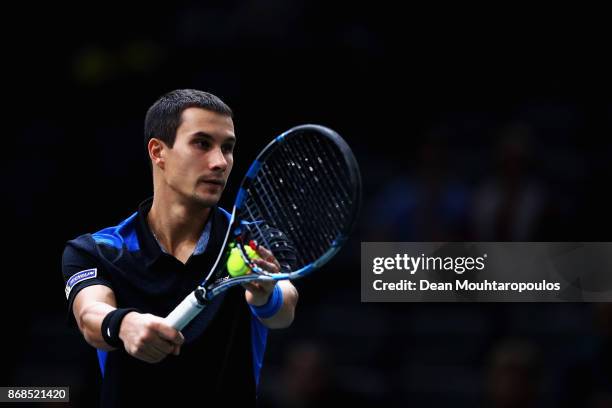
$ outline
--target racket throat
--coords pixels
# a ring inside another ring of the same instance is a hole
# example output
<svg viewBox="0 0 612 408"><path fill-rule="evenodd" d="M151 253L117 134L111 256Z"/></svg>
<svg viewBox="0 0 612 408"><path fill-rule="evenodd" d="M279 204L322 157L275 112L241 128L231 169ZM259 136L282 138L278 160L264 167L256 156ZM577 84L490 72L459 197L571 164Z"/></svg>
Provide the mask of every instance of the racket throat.
<svg viewBox="0 0 612 408"><path fill-rule="evenodd" d="M199 304L203 306L207 306L210 302L210 300L208 300L206 296L207 292L206 288L199 286L194 292L194 294Z"/></svg>

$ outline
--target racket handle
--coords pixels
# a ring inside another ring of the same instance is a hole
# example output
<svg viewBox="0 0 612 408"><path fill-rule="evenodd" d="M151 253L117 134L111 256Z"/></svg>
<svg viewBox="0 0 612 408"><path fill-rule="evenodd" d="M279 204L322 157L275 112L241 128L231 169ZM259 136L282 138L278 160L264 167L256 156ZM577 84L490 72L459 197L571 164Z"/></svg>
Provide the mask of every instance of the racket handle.
<svg viewBox="0 0 612 408"><path fill-rule="evenodd" d="M200 303L196 295L196 291L192 291L165 319L169 325L180 331L195 317L205 308L205 304Z"/></svg>

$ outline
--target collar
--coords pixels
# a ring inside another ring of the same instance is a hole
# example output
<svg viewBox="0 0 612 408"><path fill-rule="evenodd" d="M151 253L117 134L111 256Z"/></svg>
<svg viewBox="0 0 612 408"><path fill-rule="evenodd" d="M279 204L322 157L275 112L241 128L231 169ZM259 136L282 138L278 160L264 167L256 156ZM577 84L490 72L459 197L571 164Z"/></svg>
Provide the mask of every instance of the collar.
<svg viewBox="0 0 612 408"><path fill-rule="evenodd" d="M153 201L153 197L150 197L140 203L138 207L138 223L137 223L141 249L151 265L155 261L163 254L167 252L158 241L154 235L147 221L147 216L152 206ZM201 235L196 245L192 255L200 255L207 249L212 227L212 221L215 208L212 206L209 218Z"/></svg>

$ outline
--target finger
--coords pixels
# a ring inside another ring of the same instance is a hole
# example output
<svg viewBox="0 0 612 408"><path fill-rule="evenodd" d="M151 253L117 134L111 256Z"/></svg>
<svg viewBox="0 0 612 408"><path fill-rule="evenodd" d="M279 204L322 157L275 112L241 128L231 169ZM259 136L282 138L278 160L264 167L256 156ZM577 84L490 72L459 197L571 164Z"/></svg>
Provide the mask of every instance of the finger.
<svg viewBox="0 0 612 408"><path fill-rule="evenodd" d="M262 258L266 260L267 260L274 257L272 252L268 249L263 246L258 246L256 249L256 251L259 255Z"/></svg>
<svg viewBox="0 0 612 408"><path fill-rule="evenodd" d="M266 248L262 246L258 246L260 247L257 247L257 252L260 256L263 259L268 262L270 262L278 266L278 267L280 271L280 264L271 251Z"/></svg>
<svg viewBox="0 0 612 408"><path fill-rule="evenodd" d="M253 262L264 270L270 273L276 273L280 272L280 266L276 260L275 259L276 263L267 261L262 259L257 259L253 260Z"/></svg>
<svg viewBox="0 0 612 408"><path fill-rule="evenodd" d="M162 360L166 355L151 347L146 346L142 349L137 351L134 356L143 361L150 363L156 363Z"/></svg>
<svg viewBox="0 0 612 408"><path fill-rule="evenodd" d="M156 332L160 337L177 345L183 344L184 340L182 333L174 328L168 325L164 320L160 318L161 319L155 323L154 328Z"/></svg>
<svg viewBox="0 0 612 408"><path fill-rule="evenodd" d="M160 352L164 353L166 355L171 353L177 345L160 337L158 337L150 341L150 346Z"/></svg>
<svg viewBox="0 0 612 408"><path fill-rule="evenodd" d="M144 344L141 344L141 346L138 350L141 354L147 357L154 362L158 361L162 358L169 354L160 348L162 348L165 346L157 344L161 340L158 338L151 338L153 339L146 340Z"/></svg>

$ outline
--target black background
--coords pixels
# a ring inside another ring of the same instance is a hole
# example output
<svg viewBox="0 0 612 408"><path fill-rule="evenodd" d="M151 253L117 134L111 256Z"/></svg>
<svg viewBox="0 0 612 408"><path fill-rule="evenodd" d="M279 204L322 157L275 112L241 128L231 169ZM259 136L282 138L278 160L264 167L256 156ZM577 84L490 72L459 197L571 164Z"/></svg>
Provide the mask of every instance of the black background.
<svg viewBox="0 0 612 408"><path fill-rule="evenodd" d="M95 405L99 380L94 351L64 321L66 305L59 262L65 240L112 225L128 216L152 191L143 145L144 112L162 94L175 88L196 88L217 94L234 110L237 136L236 164L222 203L230 207L239 180L258 150L279 133L300 123L319 123L336 129L351 145L360 164L365 188L362 216L352 241L324 272L299 283L300 303L294 327L270 334L261 387L261 406L293 406L291 394L307 407L332 398L393 406L601 406L612 401L610 382L610 312L605 304L364 304L359 298L359 242L369 241L609 241L609 187L612 120L611 83L607 61L610 32L596 20L597 10L525 10L401 8L390 3L362 4L294 1L228 2L213 4L181 2L157 8L104 4L59 9L57 5L6 11L4 32L5 98L4 109L5 263L5 352L2 385L71 385L72 406Z"/></svg>

